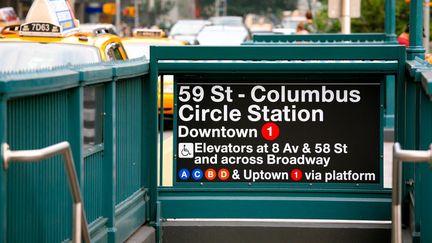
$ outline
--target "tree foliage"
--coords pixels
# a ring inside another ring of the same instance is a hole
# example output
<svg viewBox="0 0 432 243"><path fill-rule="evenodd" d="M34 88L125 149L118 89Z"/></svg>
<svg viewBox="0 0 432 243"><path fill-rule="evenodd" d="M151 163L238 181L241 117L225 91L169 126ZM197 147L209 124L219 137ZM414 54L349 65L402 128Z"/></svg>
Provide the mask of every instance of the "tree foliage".
<svg viewBox="0 0 432 243"><path fill-rule="evenodd" d="M409 21L409 13L410 9L409 4L404 1L406 0L396 0L396 34L398 34L402 33L405 29L405 28Z"/></svg>
<svg viewBox="0 0 432 243"><path fill-rule="evenodd" d="M355 18L351 20L351 31L354 33L369 33L367 32L375 33L373 32L384 33L385 11L385 0L361 0L361 18Z"/></svg>
<svg viewBox="0 0 432 243"><path fill-rule="evenodd" d="M361 0L361 18L351 19L351 31L354 33L370 33L377 32L384 33L385 13L385 0ZM329 33L334 32L340 32L340 21L337 19L328 19L327 8L328 0L323 0L322 3L324 7L321 11L316 12L314 20L320 32L325 32ZM409 17L409 5L403 0L396 0L396 34L403 32L408 21Z"/></svg>
<svg viewBox="0 0 432 243"><path fill-rule="evenodd" d="M322 6L321 10L317 11L315 14L314 18L314 22L317 27L319 33L335 33L339 32L341 28L339 19L330 19L328 16L328 8L327 1L323 2L322 1Z"/></svg>

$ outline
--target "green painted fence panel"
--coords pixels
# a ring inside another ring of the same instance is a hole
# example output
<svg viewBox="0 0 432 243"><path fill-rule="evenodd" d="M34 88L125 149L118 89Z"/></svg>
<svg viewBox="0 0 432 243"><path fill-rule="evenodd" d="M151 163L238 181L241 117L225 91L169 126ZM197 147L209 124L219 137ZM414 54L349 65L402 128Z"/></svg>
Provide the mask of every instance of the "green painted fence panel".
<svg viewBox="0 0 432 243"><path fill-rule="evenodd" d="M415 191L414 198L416 229L419 233L419 237L413 237L415 241L423 243L432 242L432 233L430 229L432 228L432 211L431 207L432 203L432 195L431 191L432 179L432 167L428 164L424 164L416 165L414 177L415 181L414 187ZM422 89L418 92L418 105L417 107L418 111L416 128L418 131L417 149L422 150L429 150L432 143L432 105L430 89L432 66L427 65L427 69L421 72L421 78L413 80L415 82L422 85Z"/></svg>
<svg viewBox="0 0 432 243"><path fill-rule="evenodd" d="M12 150L38 149L63 141L70 141L81 188L92 240L96 242L122 242L145 222L148 209L146 202L147 192L143 185L147 172L143 173L142 134L141 123L146 115L142 113L143 99L142 94L145 90L142 85L148 78L148 63L143 60L64 67L13 73L0 73L1 123L0 141L9 143ZM69 188L62 157L56 156L50 159L35 163L22 164L12 163L9 170L0 174L1 226L4 230L0 235L0 242L62 242L71 238L72 207ZM105 115L103 122L105 127L104 136L107 143L93 146L91 150L84 151L83 140L83 106L84 102L83 87L90 85L103 85L105 92Z"/></svg>
<svg viewBox="0 0 432 243"><path fill-rule="evenodd" d="M102 174L104 163L103 146L100 151L97 151L85 157L84 164L85 175L84 178L84 194L83 192L85 206L87 217L88 222L92 222L94 221L103 215L103 205L105 202L103 195L104 184L102 178Z"/></svg>
<svg viewBox="0 0 432 243"><path fill-rule="evenodd" d="M427 114L427 104L425 101L425 91L422 84L422 74L431 68L424 60L418 59L407 61L407 79L404 83L402 93L397 94L401 100L398 110L401 115L398 119L401 125L396 134L396 140L404 145L404 149L420 149L421 145L421 139L426 139L429 133L428 124L421 119ZM424 172L427 165L408 163L403 164L402 176L404 205L402 209L405 223L411 227L411 235L413 242L420 242L422 225L422 219L425 212L423 209L424 202L423 198L425 193L423 189L424 178Z"/></svg>
<svg viewBox="0 0 432 243"><path fill-rule="evenodd" d="M147 61L133 61L114 66L113 70L116 77L115 101L115 121L116 175L115 218L115 227L117 231L115 238L115 242L122 242L146 221L149 204L147 202L147 189L144 188L143 180L149 177L149 171L142 171L146 163L145 158L146 156L142 149L144 139L143 134L144 119L148 114L143 113L144 83L148 82L147 76L149 68Z"/></svg>
<svg viewBox="0 0 432 243"><path fill-rule="evenodd" d="M57 156L53 158L38 164L12 164L8 174L8 225L7 242L60 242L71 237L71 200L67 178L62 157ZM36 149L51 145L69 139L70 133L69 126L70 114L68 110L70 91L19 98L8 101L8 119L7 140L12 148L16 150L23 149Z"/></svg>
<svg viewBox="0 0 432 243"><path fill-rule="evenodd" d="M141 166L142 156L140 139L142 132L142 108L141 110L142 98L141 94L142 86L142 82L140 77L118 80L116 97L117 101L116 106L116 123L117 127L116 142L117 146L116 183L116 204L120 203L141 188Z"/></svg>
<svg viewBox="0 0 432 243"><path fill-rule="evenodd" d="M406 149L421 150L427 150L432 142L432 131L431 127L432 121L432 101L431 103L432 91L431 87L432 79L432 66L420 58L408 61L407 70L407 79L403 87L402 93L398 94L403 101L398 106L398 111L402 109L404 116L399 117L402 125L396 132L399 141L403 143ZM430 208L432 201L430 190L432 183L432 167L427 164L417 164L407 163L403 165L403 184L405 201L406 203L402 209L405 217L406 224L410 226L411 231L410 233L413 242L431 242L432 235L429 229L432 227L432 211Z"/></svg>

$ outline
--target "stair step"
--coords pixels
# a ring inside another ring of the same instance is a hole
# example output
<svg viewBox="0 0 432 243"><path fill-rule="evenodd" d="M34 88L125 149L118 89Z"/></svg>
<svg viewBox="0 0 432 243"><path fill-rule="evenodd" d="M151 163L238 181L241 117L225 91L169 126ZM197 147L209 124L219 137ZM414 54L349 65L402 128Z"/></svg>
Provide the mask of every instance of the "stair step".
<svg viewBox="0 0 432 243"><path fill-rule="evenodd" d="M219 221L215 222L197 221L173 221L171 222L163 222L162 227L163 232L162 235L163 243L247 243L269 242L274 243L355 243L383 243L391 241L391 226L390 222L376 223L328 223L284 222L227 222Z"/></svg>

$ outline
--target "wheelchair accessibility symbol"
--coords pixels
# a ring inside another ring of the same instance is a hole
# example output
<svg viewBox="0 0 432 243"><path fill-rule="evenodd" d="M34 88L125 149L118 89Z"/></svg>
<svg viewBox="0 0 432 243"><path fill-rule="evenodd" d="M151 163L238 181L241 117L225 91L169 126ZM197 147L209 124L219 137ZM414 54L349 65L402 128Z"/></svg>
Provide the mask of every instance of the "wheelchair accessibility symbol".
<svg viewBox="0 0 432 243"><path fill-rule="evenodd" d="M179 143L178 148L178 152L179 158L193 158L194 156L194 144L192 143Z"/></svg>

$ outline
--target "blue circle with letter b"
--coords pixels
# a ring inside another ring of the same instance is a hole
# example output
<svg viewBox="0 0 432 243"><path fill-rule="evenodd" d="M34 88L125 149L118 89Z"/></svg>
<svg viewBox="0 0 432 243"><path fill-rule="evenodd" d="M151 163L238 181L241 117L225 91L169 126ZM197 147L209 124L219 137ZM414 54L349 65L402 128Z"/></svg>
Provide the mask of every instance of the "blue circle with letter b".
<svg viewBox="0 0 432 243"><path fill-rule="evenodd" d="M178 173L179 178L182 180L188 180L190 176L190 172L186 169L181 169Z"/></svg>

